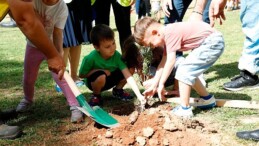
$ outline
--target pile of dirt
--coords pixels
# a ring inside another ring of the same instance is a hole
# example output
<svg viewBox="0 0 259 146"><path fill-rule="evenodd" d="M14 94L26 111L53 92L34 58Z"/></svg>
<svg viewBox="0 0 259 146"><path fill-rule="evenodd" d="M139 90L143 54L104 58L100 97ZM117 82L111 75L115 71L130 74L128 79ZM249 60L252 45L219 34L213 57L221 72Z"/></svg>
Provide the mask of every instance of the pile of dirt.
<svg viewBox="0 0 259 146"><path fill-rule="evenodd" d="M66 143L74 145L95 145L106 146L135 145L139 145L143 146L146 145L150 146L161 145L196 145L198 146L209 145L213 143L212 140L214 134L215 136L218 132L216 129L211 123L207 123L201 120L195 119L180 119L169 114L171 108L170 104L161 104L159 105L154 105L148 108L144 111L140 113L136 111L134 106L130 105L122 105L115 107L110 111L111 115L119 121L120 126L115 128L110 129L102 126L89 119L88 119L88 124L81 127L81 129L74 129L75 133L73 130L69 129L66 130L65 139Z"/></svg>

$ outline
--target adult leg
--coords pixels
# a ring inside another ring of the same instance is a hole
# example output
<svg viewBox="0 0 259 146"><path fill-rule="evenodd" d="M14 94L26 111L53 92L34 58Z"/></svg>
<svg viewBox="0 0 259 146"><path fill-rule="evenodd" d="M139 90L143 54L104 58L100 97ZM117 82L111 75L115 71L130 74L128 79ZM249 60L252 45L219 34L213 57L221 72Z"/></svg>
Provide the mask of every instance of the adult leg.
<svg viewBox="0 0 259 146"><path fill-rule="evenodd" d="M239 63L238 68L241 70L246 70L250 72L252 74L258 74L259 72L259 23L259 19L258 14L259 16L259 11L258 6L259 8L259 3L254 1L244 0L243 0L241 4L241 14L240 19L241 17L242 27L243 31L246 36L244 44L244 47L241 58L239 59Z"/></svg>
<svg viewBox="0 0 259 146"><path fill-rule="evenodd" d="M95 4L93 5L96 16L95 20L95 24L105 24L109 26L110 16L110 10L111 4L111 0L96 0ZM121 13L120 16L122 17Z"/></svg>
<svg viewBox="0 0 259 146"><path fill-rule="evenodd" d="M255 75L259 73L259 36L258 32L259 32L259 20L258 16L259 14L259 3L252 1L247 0L243 0L241 3L241 12L240 19L241 17L242 27L243 31L246 36L245 40L242 54L239 60L239 62L238 67L240 71L240 75L232 79L231 81L224 84L223 87L227 90L235 91L244 89L245 88L258 88L259 86L259 80L257 75Z"/></svg>
<svg viewBox="0 0 259 146"><path fill-rule="evenodd" d="M211 1L212 0L207 0L207 2L205 8L203 12L203 21L209 24L210 24L209 13L209 8Z"/></svg>
<svg viewBox="0 0 259 146"><path fill-rule="evenodd" d="M64 61L66 66L67 66L68 62L69 55L70 49L70 47L66 48L63 48L64 51L63 56Z"/></svg>
<svg viewBox="0 0 259 146"><path fill-rule="evenodd" d="M171 16L167 17L168 22L165 23L168 23L181 22L184 16L187 9L192 1L193 0L172 0L172 2L173 10L170 10L170 15Z"/></svg>
<svg viewBox="0 0 259 146"><path fill-rule="evenodd" d="M136 0L135 5L136 19L137 21L139 14L140 4L141 0Z"/></svg>
<svg viewBox="0 0 259 146"><path fill-rule="evenodd" d="M115 21L116 25L119 35L120 45L122 53L123 51L123 45L125 40L132 34L131 32L130 15L131 6L125 7L121 6L120 4L116 2L112 2L112 5L115 17Z"/></svg>
<svg viewBox="0 0 259 146"><path fill-rule="evenodd" d="M151 16L151 7L150 0L144 0L145 4L145 9L146 11L145 16Z"/></svg>
<svg viewBox="0 0 259 146"><path fill-rule="evenodd" d="M80 59L81 51L81 45L77 45L79 46L71 47L71 48L69 52L70 56L69 54L70 70L70 74L73 80L75 81L79 80L77 73Z"/></svg>

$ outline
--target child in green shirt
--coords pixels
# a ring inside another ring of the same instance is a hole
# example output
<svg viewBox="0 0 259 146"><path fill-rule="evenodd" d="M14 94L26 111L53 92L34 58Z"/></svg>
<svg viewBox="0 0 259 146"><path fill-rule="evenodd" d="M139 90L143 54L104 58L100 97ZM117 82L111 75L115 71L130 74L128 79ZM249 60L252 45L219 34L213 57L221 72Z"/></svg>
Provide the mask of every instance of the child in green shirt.
<svg viewBox="0 0 259 146"><path fill-rule="evenodd" d="M116 46L114 37L114 33L110 27L104 24L100 24L95 26L92 30L90 34L90 38L95 49L88 55L84 57L79 71L79 77L84 78L85 85L91 90L94 91L89 102L90 106L101 105L102 103L101 96L101 92L113 88L113 96L117 97L123 100L129 100L133 98L127 93L122 89L126 83L129 83L135 94L142 104L145 104L146 101L144 97L140 92L136 83L132 75L133 72L130 72L126 65L122 60L121 54L116 50Z"/></svg>

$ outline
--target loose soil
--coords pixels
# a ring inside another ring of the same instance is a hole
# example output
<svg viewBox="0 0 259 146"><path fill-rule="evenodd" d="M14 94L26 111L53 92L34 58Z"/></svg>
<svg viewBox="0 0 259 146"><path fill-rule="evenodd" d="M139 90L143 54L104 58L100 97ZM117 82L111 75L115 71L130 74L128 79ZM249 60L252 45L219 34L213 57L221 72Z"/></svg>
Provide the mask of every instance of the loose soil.
<svg viewBox="0 0 259 146"><path fill-rule="evenodd" d="M187 146L191 145L193 146L218 145L222 145L222 140L220 143L220 135L215 124L206 122L201 119L194 118L190 119L180 119L171 115L170 114L171 105L167 103L160 104L154 103L142 112L138 113L134 105L126 104L114 107L109 112L113 117L117 119L121 126L112 129L104 127L96 123L92 119L86 118L87 124L74 128L61 127L63 132L65 130L65 143L72 145L83 145L87 146L92 145L109 146L142 145L153 146L158 145ZM137 117L132 115L139 113ZM136 121L133 121L135 117Z"/></svg>

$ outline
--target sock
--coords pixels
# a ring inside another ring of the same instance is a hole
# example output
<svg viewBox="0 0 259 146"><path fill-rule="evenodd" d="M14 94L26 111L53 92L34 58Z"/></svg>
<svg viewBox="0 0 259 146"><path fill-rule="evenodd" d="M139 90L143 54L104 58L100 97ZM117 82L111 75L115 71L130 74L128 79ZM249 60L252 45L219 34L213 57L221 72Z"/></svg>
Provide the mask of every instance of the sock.
<svg viewBox="0 0 259 146"><path fill-rule="evenodd" d="M187 107L181 106L183 110L187 110L192 107L189 106Z"/></svg>
<svg viewBox="0 0 259 146"><path fill-rule="evenodd" d="M199 96L205 100L208 100L213 96L210 94L206 96Z"/></svg>

